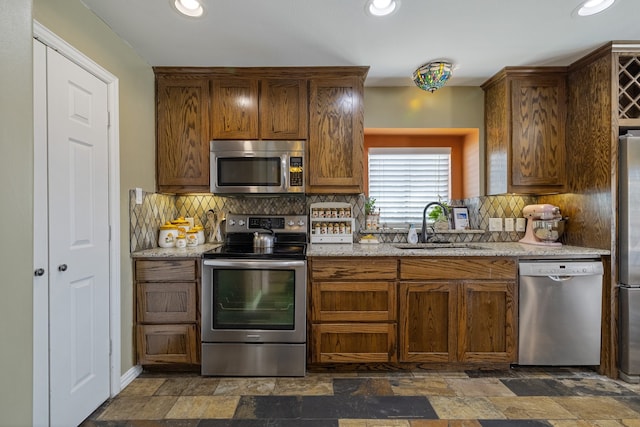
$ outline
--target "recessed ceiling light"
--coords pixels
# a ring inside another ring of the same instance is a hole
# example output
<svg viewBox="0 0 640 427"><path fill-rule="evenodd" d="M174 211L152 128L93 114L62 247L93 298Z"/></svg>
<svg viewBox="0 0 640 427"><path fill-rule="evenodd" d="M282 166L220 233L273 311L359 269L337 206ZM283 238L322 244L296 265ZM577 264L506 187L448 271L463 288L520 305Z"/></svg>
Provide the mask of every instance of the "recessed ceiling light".
<svg viewBox="0 0 640 427"><path fill-rule="evenodd" d="M198 17L203 16L204 10L201 4L198 0L175 0L174 3L175 8L182 14L191 17Z"/></svg>
<svg viewBox="0 0 640 427"><path fill-rule="evenodd" d="M603 11L608 8L613 4L615 0L587 0L580 6L577 12L578 16L588 16L596 14Z"/></svg>
<svg viewBox="0 0 640 427"><path fill-rule="evenodd" d="M367 0L365 7L366 12L371 15L377 17L390 15L396 11L399 7L399 0Z"/></svg>

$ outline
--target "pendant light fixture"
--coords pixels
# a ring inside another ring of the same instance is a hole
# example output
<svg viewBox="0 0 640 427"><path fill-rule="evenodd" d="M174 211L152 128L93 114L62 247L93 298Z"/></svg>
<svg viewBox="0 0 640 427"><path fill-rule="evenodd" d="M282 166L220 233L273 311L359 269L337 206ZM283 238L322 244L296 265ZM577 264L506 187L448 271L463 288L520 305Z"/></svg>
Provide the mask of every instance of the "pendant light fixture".
<svg viewBox="0 0 640 427"><path fill-rule="evenodd" d="M422 89L432 93L436 90L444 86L451 76L452 72L452 64L447 61L432 61L422 65L415 70L412 77L415 84Z"/></svg>

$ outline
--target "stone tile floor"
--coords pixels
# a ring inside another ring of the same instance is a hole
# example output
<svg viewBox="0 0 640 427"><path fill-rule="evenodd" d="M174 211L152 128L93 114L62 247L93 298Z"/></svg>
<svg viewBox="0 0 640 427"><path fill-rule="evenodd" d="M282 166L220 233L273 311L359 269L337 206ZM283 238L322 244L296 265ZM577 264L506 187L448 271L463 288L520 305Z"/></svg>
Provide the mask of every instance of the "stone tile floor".
<svg viewBox="0 0 640 427"><path fill-rule="evenodd" d="M588 369L576 368L528 368L517 367L503 371L436 371L341 373L308 373L304 378L226 378L202 377L195 374L169 374L143 373L113 399L106 402L83 423L81 427L148 427L152 426L181 427L263 427L331 426L342 427L438 427L577 426L640 426L640 386L604 377Z"/></svg>

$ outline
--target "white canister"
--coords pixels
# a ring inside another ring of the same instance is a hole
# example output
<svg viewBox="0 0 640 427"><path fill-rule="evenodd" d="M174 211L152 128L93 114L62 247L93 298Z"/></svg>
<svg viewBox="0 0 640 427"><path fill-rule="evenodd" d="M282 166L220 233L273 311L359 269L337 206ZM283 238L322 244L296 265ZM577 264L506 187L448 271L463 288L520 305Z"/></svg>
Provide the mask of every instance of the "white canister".
<svg viewBox="0 0 640 427"><path fill-rule="evenodd" d="M175 244L175 247L178 248L185 248L187 245L186 236L183 234L179 234L177 237Z"/></svg>
<svg viewBox="0 0 640 427"><path fill-rule="evenodd" d="M198 245L198 238L197 231L195 230L189 230L186 234L186 246L189 247L194 247Z"/></svg>
<svg viewBox="0 0 640 427"><path fill-rule="evenodd" d="M162 248L171 248L175 246L176 239L179 233L178 228L171 223L167 222L167 223L161 226L160 227L158 241L158 246Z"/></svg>
<svg viewBox="0 0 640 427"><path fill-rule="evenodd" d="M198 240L198 245L206 243L205 242L205 235L204 228L200 225L195 225L193 228L193 230L195 230L197 234Z"/></svg>

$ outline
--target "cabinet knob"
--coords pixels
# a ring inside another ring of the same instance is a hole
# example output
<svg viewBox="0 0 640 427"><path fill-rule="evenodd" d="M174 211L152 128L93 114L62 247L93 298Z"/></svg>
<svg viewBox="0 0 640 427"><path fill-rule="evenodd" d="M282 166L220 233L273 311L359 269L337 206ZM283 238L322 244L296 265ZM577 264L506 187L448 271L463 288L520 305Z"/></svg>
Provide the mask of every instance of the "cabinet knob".
<svg viewBox="0 0 640 427"><path fill-rule="evenodd" d="M67 270L67 266L66 264L62 264L58 266L58 270L61 272L63 272Z"/></svg>
<svg viewBox="0 0 640 427"><path fill-rule="evenodd" d="M45 270L43 268L39 268L34 271L34 275L40 277L38 276L43 276L45 274Z"/></svg>

